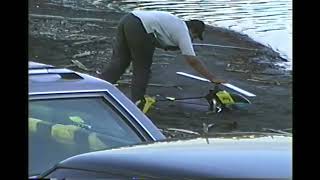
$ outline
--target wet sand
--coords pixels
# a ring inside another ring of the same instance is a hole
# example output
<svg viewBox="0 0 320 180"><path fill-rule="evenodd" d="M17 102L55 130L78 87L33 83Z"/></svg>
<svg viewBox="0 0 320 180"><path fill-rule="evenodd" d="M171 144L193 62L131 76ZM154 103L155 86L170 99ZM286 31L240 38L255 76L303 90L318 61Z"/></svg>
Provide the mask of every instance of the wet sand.
<svg viewBox="0 0 320 180"><path fill-rule="evenodd" d="M214 124L209 132L244 131L260 131L264 128L285 129L292 127L292 78L291 73L276 66L275 63L284 61L279 54L241 34L217 27L207 26L203 41L197 41L193 43L205 43L259 49L255 51L216 47L195 47L196 54L207 66L211 72L232 84L258 95L249 99L253 103L244 110L234 110L216 114L208 112L208 104L205 99L189 100L182 103L165 101L157 102L154 108L147 114L154 123L161 128L167 127L187 129L195 131L202 132L203 123ZM109 62L118 21L123 14L110 11L82 10L76 10L58 5L48 4L44 1L29 1L29 60L72 69L81 72L94 75L96 70L100 70ZM157 49L155 53L152 68L152 72L147 92L148 96L154 96L161 100L167 97L183 98L206 95L213 85L176 75L177 70L198 75L192 68L185 63L179 51L173 52ZM119 83L118 87L130 98L130 86L126 83ZM125 74L120 82L128 82L131 78L130 74ZM82 63L85 68L73 64L71 60L76 60Z"/></svg>

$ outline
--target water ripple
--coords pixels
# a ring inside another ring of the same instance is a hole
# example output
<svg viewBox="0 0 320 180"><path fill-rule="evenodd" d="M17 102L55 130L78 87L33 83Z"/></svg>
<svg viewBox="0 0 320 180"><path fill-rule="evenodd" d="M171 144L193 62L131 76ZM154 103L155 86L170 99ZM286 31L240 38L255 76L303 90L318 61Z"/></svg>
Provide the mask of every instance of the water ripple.
<svg viewBox="0 0 320 180"><path fill-rule="evenodd" d="M204 21L209 24L216 26L225 27L248 35L255 40L267 45L271 45L271 47L279 52L282 56L290 61L292 60L292 0L121 0L117 1L111 0L99 0L99 8L111 7L120 11L143 10L157 10L168 11L184 19L199 19ZM95 2L98 0L85 0L88 1ZM64 0L72 2L77 0ZM289 69L291 68L291 64L289 64Z"/></svg>

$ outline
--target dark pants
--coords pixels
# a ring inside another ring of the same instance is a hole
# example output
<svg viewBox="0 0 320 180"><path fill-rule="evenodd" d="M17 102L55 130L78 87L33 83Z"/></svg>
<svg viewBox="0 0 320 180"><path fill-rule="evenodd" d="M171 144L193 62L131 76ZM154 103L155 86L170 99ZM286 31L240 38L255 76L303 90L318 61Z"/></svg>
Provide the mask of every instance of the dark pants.
<svg viewBox="0 0 320 180"><path fill-rule="evenodd" d="M153 35L147 33L140 19L132 14L130 13L123 17L120 21L117 31L116 40L114 44L112 57L109 65L105 68L102 74L102 78L111 83L116 83L116 82L129 66L131 61L133 66L133 74L131 90L131 97L133 102L142 99L145 94L150 74L150 68L152 64L152 60L155 48L155 39Z"/></svg>

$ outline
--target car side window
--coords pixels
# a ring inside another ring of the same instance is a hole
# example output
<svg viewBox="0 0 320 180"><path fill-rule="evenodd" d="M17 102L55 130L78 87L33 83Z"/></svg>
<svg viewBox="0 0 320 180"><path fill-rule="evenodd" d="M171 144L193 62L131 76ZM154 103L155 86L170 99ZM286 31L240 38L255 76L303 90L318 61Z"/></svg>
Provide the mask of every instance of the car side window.
<svg viewBox="0 0 320 180"><path fill-rule="evenodd" d="M76 98L62 98L52 99L30 100L29 103L29 171L36 173L49 168L60 161L64 159L78 154L117 147L135 144L143 141L138 134L122 115L109 103L102 97L78 97Z"/></svg>
<svg viewBox="0 0 320 180"><path fill-rule="evenodd" d="M97 97L93 98L75 98L57 99L35 100L30 102L29 113L29 117L40 119L48 122L53 124L74 125L98 133L112 135L112 136L122 138L129 141L140 141L139 137L136 134L129 125L125 122L124 118L111 107L102 97Z"/></svg>

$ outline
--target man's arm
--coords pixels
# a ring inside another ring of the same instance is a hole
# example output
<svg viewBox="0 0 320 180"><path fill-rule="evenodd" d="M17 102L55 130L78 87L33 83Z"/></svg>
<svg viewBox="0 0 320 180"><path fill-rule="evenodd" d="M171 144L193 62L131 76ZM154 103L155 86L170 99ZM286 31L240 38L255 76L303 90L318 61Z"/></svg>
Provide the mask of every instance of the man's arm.
<svg viewBox="0 0 320 180"><path fill-rule="evenodd" d="M217 83L222 83L226 82L224 80L220 80L218 79L208 71L208 70L203 64L203 63L194 56L184 55L185 59L189 65L199 73L212 82Z"/></svg>

